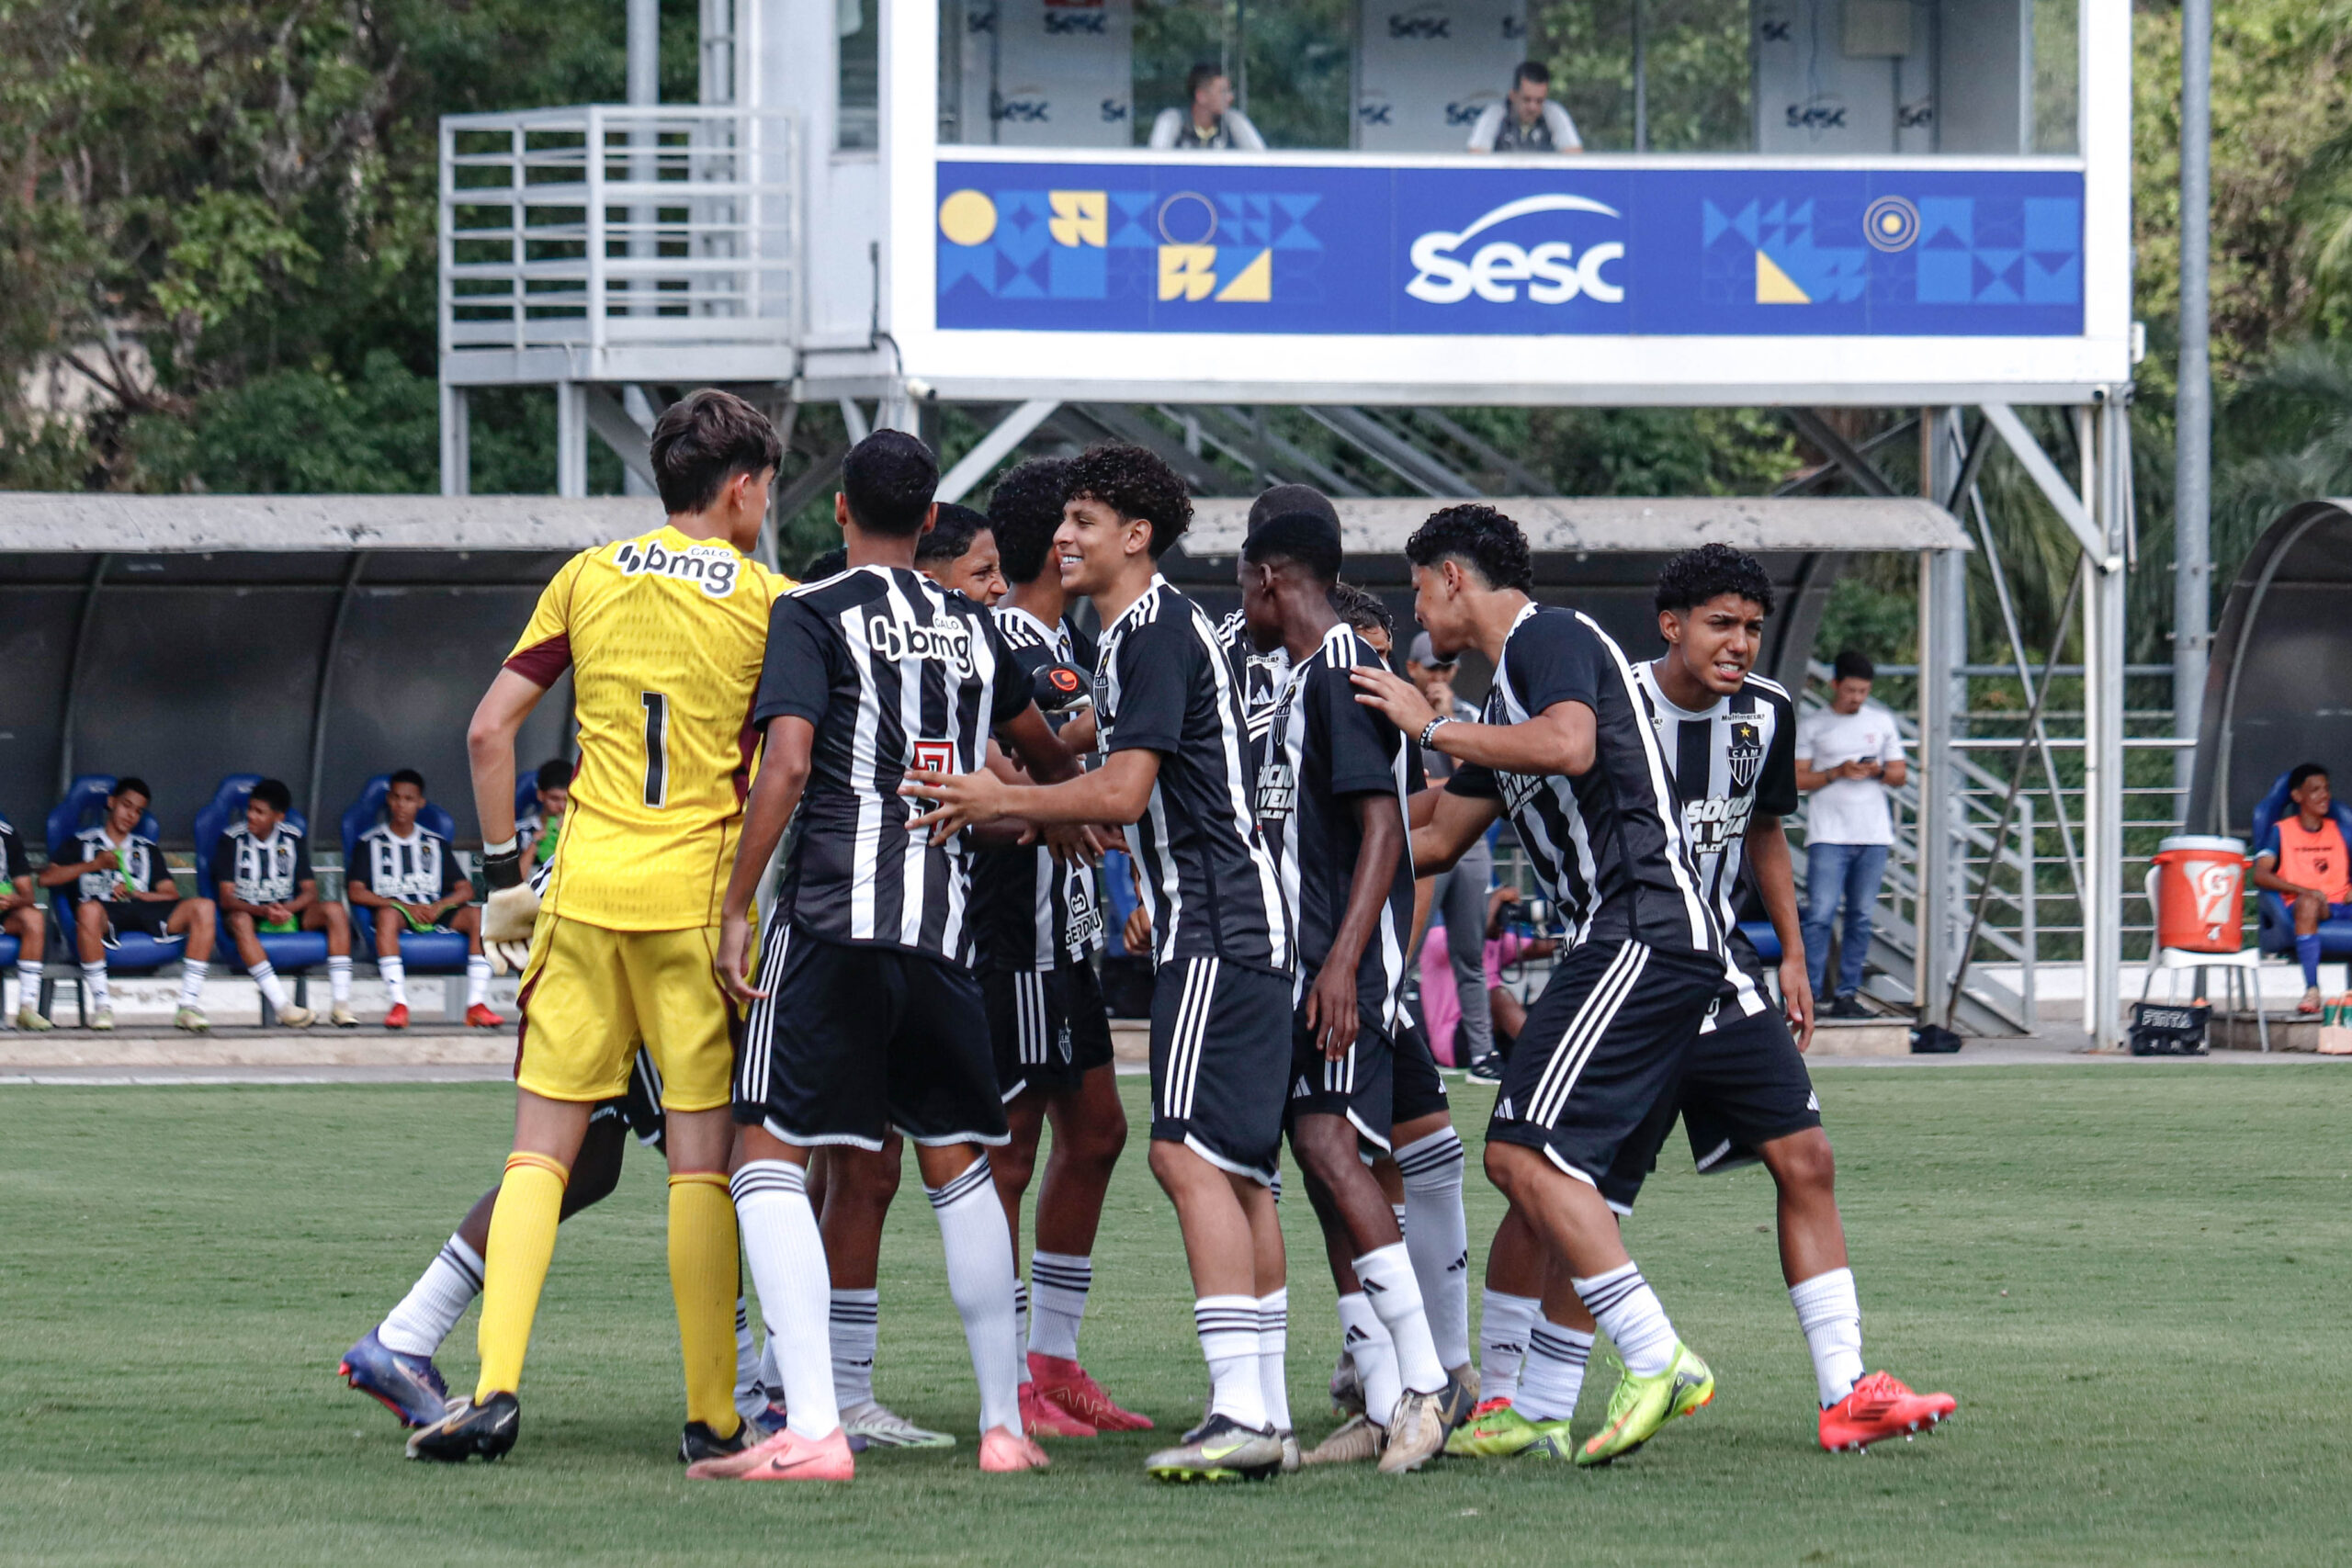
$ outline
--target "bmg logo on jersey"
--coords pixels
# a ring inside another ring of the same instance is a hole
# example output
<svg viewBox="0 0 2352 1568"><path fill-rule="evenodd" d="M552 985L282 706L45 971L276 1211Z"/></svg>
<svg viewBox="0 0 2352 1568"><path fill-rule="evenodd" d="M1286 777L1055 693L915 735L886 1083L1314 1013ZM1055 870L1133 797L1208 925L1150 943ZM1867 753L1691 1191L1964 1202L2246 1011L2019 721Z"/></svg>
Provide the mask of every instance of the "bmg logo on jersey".
<svg viewBox="0 0 2352 1568"><path fill-rule="evenodd" d="M1625 219L1619 209L1585 196L1546 191L1494 206L1458 230L1429 230L1413 240L1408 254L1415 273L1403 288L1409 298L1432 306L1454 306L1474 300L1504 306L1561 307L1581 299L1604 307L1624 302ZM1492 231L1493 237L1473 247L1472 242Z"/></svg>
<svg viewBox="0 0 2352 1568"><path fill-rule="evenodd" d="M730 547L721 545L697 546L683 552L667 548L657 540L632 540L622 543L613 559L624 576L652 575L695 582L708 597L724 598L731 595L740 575L743 558Z"/></svg>
<svg viewBox="0 0 2352 1568"><path fill-rule="evenodd" d="M976 672L971 625L958 618L944 616L926 624L899 620L881 612L869 616L865 628L869 648L893 661L929 660L944 663L959 678L968 678Z"/></svg>

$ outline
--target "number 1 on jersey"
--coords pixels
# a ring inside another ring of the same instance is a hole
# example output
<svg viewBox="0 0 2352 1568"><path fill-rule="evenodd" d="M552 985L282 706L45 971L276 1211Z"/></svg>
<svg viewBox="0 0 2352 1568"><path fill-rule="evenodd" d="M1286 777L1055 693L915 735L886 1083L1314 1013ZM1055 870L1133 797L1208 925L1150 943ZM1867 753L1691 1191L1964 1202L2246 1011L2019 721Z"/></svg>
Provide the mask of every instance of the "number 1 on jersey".
<svg viewBox="0 0 2352 1568"><path fill-rule="evenodd" d="M645 715L644 739L646 758L643 795L644 805L651 809L666 807L668 700L662 693L646 692L641 694Z"/></svg>

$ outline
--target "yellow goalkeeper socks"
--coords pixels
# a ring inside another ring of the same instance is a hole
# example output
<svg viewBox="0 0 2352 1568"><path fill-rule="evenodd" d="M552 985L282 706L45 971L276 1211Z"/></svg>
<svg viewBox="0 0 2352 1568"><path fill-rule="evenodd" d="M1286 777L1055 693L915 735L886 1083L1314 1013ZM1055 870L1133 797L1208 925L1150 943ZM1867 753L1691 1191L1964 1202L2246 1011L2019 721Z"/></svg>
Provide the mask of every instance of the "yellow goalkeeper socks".
<svg viewBox="0 0 2352 1568"><path fill-rule="evenodd" d="M736 1358L735 1314L741 1271L736 1216L725 1174L715 1172L693 1172L670 1175L668 1228L669 1263L682 1347L688 1420L703 1422L716 1437L728 1438L739 1429L741 1420L733 1404Z"/></svg>
<svg viewBox="0 0 2352 1568"><path fill-rule="evenodd" d="M493 1211L486 1249L481 1315L477 1334L481 1368L475 1397L477 1404L494 1393L516 1392L537 1309L551 1260L569 1168L547 1155L518 1151L510 1156Z"/></svg>

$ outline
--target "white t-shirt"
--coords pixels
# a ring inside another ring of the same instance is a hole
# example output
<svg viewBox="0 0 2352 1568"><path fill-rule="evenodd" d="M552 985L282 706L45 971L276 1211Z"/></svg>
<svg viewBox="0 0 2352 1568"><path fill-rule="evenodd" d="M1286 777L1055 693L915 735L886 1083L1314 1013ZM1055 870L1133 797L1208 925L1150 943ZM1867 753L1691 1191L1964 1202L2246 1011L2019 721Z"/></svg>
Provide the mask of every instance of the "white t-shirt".
<svg viewBox="0 0 2352 1568"><path fill-rule="evenodd" d="M1867 703L1851 716L1825 709L1807 716L1800 722L1796 755L1813 770L1822 773L1860 758L1889 762L1904 758L1903 747L1893 715L1884 708ZM1891 844L1894 840L1887 789L1878 779L1840 779L1809 794L1807 812L1807 842L1849 844Z"/></svg>
<svg viewBox="0 0 2352 1568"><path fill-rule="evenodd" d="M1558 103L1547 100L1542 110L1541 123L1549 135L1552 152L1580 152L1582 146L1577 130L1566 110ZM1486 152L1495 151L1510 111L1509 103L1499 102L1487 106L1475 123L1467 146L1469 151ZM1516 147L1510 151L1532 151L1536 149Z"/></svg>

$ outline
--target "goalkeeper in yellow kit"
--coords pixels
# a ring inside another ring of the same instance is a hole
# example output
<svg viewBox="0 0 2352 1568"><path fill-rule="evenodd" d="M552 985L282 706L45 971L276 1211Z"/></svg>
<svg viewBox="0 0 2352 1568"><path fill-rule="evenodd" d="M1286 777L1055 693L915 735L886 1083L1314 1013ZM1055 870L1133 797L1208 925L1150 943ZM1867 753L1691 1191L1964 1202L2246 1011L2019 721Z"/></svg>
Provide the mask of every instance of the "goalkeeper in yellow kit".
<svg viewBox="0 0 2352 1568"><path fill-rule="evenodd" d="M513 818L515 734L557 677L571 672L581 753L560 858L542 902L521 985L515 1135L488 1232L476 1393L409 1438L412 1458L503 1457L519 1432L518 1382L534 1316L551 1258L565 1186L594 1105L623 1092L639 1035L660 1068L669 1166L669 1258L685 1372L688 1458L724 1456L752 1439L733 1404L739 1247L726 1171L731 1145L731 1012L713 974L721 900L733 863L756 736L749 725L774 598L792 584L751 560L781 450L774 426L747 401L706 389L668 409L655 426L650 452L668 522L657 531L581 553L560 569L475 714L468 736L487 877L494 892L522 879Z"/></svg>

